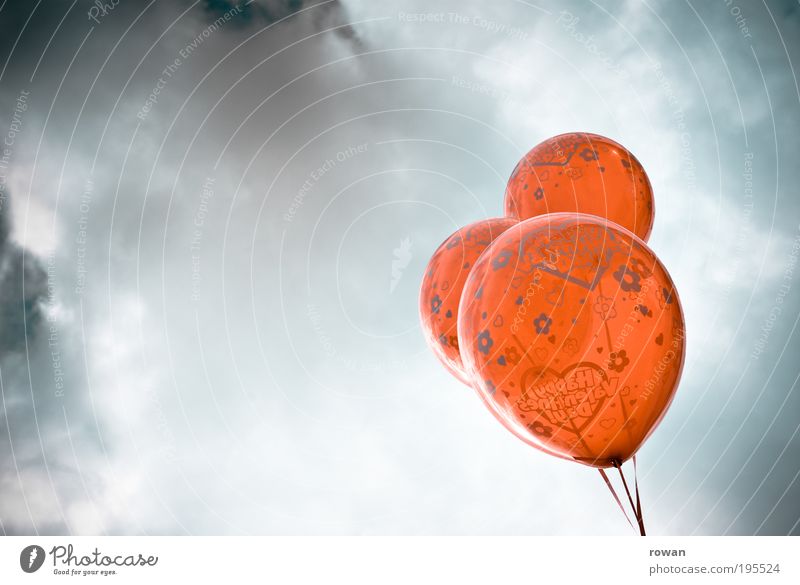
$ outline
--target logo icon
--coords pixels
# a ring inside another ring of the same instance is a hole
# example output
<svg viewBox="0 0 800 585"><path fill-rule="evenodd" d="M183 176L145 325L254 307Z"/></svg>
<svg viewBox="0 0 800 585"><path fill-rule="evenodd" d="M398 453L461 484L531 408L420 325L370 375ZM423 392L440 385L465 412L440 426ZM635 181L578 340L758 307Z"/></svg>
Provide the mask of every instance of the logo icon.
<svg viewBox="0 0 800 585"><path fill-rule="evenodd" d="M20 565L22 570L27 573L32 573L37 571L44 563L46 554L43 548L37 545L29 545L23 549L20 555Z"/></svg>

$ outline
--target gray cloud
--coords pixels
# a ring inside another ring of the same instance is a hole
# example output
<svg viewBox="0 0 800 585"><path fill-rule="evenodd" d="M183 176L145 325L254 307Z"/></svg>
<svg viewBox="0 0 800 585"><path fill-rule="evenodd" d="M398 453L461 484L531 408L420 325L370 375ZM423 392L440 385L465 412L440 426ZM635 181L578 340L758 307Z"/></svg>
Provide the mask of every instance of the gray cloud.
<svg viewBox="0 0 800 585"><path fill-rule="evenodd" d="M46 295L46 274L39 260L9 241L9 229L6 209L0 210L0 332L0 355L19 350L24 348L28 330L35 333L41 321L41 304Z"/></svg>

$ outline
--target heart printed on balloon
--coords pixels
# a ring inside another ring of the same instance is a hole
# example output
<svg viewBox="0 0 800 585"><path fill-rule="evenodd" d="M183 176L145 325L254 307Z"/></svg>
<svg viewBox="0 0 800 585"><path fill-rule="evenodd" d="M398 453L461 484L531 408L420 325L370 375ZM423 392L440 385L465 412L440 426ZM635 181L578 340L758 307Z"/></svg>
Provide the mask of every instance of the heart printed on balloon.
<svg viewBox="0 0 800 585"><path fill-rule="evenodd" d="M591 362L582 362L569 366L560 372L550 368L532 368L523 373L520 386L520 393L516 403L517 408L522 412L538 414L537 420L560 426L575 433L577 439L603 410L606 400L614 397L617 391L618 377L609 378L603 368Z"/></svg>

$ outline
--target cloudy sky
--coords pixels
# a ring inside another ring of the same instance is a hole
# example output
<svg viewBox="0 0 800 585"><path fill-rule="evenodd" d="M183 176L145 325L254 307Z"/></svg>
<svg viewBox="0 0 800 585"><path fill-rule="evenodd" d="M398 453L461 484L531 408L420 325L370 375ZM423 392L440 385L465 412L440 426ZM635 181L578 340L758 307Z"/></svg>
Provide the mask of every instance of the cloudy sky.
<svg viewBox="0 0 800 585"><path fill-rule="evenodd" d="M685 306L688 345L683 380L667 417L640 452L639 476L646 522L652 534L800 534L799 309L800 200L798 195L800 8L796 2L543 1L299 0L119 2L104 9L86 0L3 0L0 8L0 532L10 534L631 534L596 471L536 452L500 427L471 390L450 376L427 349L418 324L417 293L432 250L458 226L502 213L502 188L520 156L550 135L577 130L608 135L631 149L649 171L657 209L651 245L671 273Z"/></svg>

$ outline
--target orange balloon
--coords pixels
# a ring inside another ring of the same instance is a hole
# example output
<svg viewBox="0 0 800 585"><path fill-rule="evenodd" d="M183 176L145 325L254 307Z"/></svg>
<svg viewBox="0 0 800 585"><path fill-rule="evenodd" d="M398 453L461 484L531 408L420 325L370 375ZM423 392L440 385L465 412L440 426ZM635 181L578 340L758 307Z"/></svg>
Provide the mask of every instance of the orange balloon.
<svg viewBox="0 0 800 585"><path fill-rule="evenodd" d="M550 138L534 147L516 166L508 182L505 197L506 216L523 220L549 213L566 212L580 212L607 218L631 231L644 241L649 238L654 218L654 205L652 187L643 167L630 151L613 140L596 134L580 133L567 133Z"/></svg>
<svg viewBox="0 0 800 585"><path fill-rule="evenodd" d="M464 365L485 402L507 429L537 447L594 467L610 467L631 457L660 422L675 393L685 357L684 319L678 295L668 273L652 251L642 241L620 226L591 215L561 213L537 217L517 224L498 237L475 264L464 287L458 322L459 341Z"/></svg>
<svg viewBox="0 0 800 585"><path fill-rule="evenodd" d="M447 238L434 253L428 265L422 284L419 300L419 308L422 327L427 343L442 364L457 378L469 386L471 382L464 370L459 350L457 331L457 323L459 302L463 288L470 270L477 259L495 238L518 221L506 218L494 218L476 222L461 228Z"/></svg>

